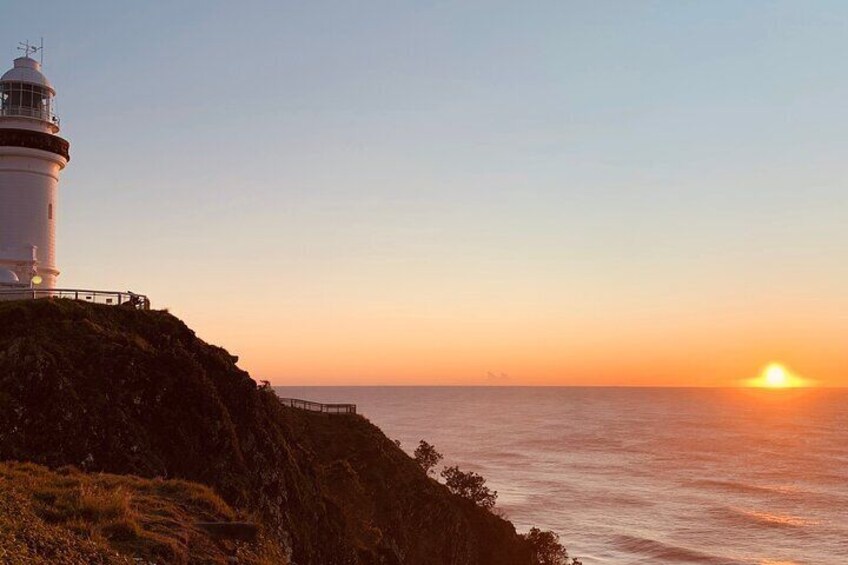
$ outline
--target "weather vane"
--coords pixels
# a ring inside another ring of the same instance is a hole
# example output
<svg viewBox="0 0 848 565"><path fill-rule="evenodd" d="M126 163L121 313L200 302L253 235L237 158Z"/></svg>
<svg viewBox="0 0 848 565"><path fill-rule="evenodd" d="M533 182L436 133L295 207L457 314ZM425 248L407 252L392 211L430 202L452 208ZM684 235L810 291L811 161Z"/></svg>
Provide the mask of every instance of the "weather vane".
<svg viewBox="0 0 848 565"><path fill-rule="evenodd" d="M18 50L23 52L25 57L30 57L30 55L34 55L36 53L40 53L40 62L43 63L43 52L44 46L43 37L42 37L39 45L31 45L28 40L24 42L19 42Z"/></svg>

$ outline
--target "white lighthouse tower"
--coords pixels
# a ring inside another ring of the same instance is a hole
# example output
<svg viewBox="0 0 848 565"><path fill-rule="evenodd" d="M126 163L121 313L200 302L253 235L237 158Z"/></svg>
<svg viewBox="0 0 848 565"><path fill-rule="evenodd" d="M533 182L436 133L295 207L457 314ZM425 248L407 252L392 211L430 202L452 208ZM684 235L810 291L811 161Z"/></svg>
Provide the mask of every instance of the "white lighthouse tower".
<svg viewBox="0 0 848 565"><path fill-rule="evenodd" d="M41 70L41 63L30 57L41 49L27 44L22 45L23 56L14 60L14 66L0 77L0 288L55 288L59 274L55 250L59 173L69 162L69 143L58 135L60 122L53 112L54 89Z"/></svg>

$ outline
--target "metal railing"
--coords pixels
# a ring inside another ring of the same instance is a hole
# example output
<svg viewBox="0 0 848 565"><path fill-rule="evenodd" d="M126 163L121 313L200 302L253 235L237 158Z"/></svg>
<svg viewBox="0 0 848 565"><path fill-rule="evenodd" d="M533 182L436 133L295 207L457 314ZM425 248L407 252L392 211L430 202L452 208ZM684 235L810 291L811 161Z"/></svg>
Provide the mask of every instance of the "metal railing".
<svg viewBox="0 0 848 565"><path fill-rule="evenodd" d="M34 118L53 123L58 126L60 123L60 119L53 113L49 107L45 108L36 108L25 106L15 106L5 105L0 110L0 116L9 117L25 117Z"/></svg>
<svg viewBox="0 0 848 565"><path fill-rule="evenodd" d="M140 310L150 310L150 301L147 296L129 292L76 289L17 288L0 289L0 300L17 300L51 298L60 298L77 300L92 303L121 306L122 305L133 307Z"/></svg>
<svg viewBox="0 0 848 565"><path fill-rule="evenodd" d="M315 412L330 414L357 414L357 408L355 404L326 404L294 398L281 398L278 399L285 406Z"/></svg>

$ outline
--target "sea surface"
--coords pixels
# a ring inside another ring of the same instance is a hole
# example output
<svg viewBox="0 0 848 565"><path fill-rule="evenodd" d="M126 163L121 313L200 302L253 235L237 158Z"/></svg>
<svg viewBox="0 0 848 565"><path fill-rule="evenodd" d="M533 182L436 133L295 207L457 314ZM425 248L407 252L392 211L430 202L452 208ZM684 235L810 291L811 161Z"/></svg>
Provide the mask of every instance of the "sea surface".
<svg viewBox="0 0 848 565"><path fill-rule="evenodd" d="M571 555L580 557L585 564L848 565L848 390L643 389L623 388L277 387L279 395L325 402L350 402L409 453L424 438L445 454L445 463L481 473L498 493L498 506L521 532L534 525L559 532Z"/></svg>

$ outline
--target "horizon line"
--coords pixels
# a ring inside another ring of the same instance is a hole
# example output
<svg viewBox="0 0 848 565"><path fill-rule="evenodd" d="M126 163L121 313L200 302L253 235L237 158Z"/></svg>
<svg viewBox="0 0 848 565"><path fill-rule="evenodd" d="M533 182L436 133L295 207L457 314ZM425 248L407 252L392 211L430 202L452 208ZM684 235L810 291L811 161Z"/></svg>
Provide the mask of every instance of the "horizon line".
<svg viewBox="0 0 848 565"><path fill-rule="evenodd" d="M764 387L740 385L736 386L730 385L713 386L707 385L688 385L684 386L678 385L522 385L516 384L512 385L500 384L329 384L271 384L272 387L309 388L593 388L616 389L729 389L782 391L797 390L848 390L848 386L801 386L779 387Z"/></svg>

